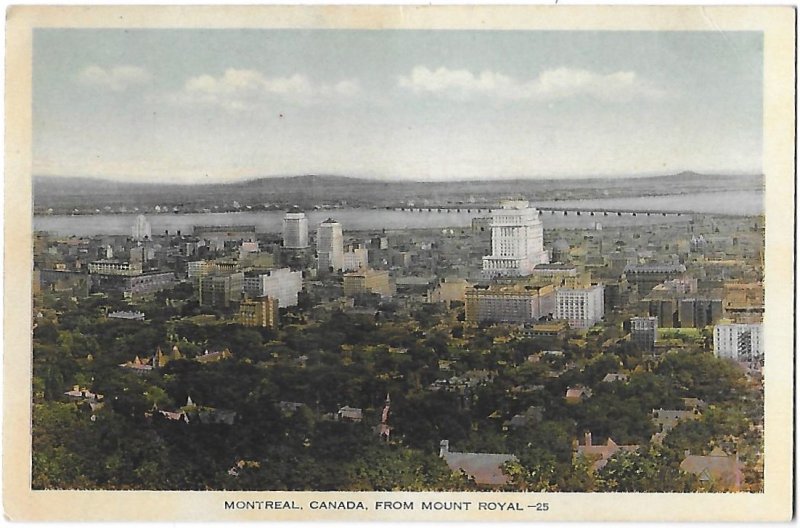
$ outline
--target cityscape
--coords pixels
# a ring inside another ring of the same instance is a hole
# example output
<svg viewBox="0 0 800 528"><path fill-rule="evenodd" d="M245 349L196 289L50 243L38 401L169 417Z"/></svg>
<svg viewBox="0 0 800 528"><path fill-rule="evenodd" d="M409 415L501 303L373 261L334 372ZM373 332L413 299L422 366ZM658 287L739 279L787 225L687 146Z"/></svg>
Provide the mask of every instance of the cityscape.
<svg viewBox="0 0 800 528"><path fill-rule="evenodd" d="M298 206L284 212L280 233L262 233L251 225L194 225L189 233L153 230L160 214L136 215L127 235L57 236L37 231L34 241L34 486L125 489L517 490L560 491L761 491L763 483L763 218L677 213L651 216L659 222L638 228L637 212L625 212L626 226L605 226L602 219L621 219L616 213L583 211L584 227L546 228L550 216L523 199L509 199L475 213L468 227L353 231L332 216L314 225ZM74 452L60 433L73 430ZM115 463L102 467L91 462L99 457Z"/></svg>
<svg viewBox="0 0 800 528"><path fill-rule="evenodd" d="M764 176L761 172L761 37L755 34L582 32L410 32L406 40L381 31L109 31L52 29L35 31L33 209L32 489L211 490L763 493L764 489ZM209 49L184 62L182 53L200 42Z"/></svg>

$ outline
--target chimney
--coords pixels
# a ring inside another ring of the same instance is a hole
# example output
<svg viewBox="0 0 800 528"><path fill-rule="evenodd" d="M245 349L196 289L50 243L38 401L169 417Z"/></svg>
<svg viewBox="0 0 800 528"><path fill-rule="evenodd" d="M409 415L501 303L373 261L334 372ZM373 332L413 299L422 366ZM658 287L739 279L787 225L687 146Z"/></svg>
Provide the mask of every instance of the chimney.
<svg viewBox="0 0 800 528"><path fill-rule="evenodd" d="M441 440L440 443L440 450L439 457L444 458L449 451L449 440Z"/></svg>
<svg viewBox="0 0 800 528"><path fill-rule="evenodd" d="M586 446L591 446L592 444L592 435L590 431L588 431L584 433L584 441Z"/></svg>

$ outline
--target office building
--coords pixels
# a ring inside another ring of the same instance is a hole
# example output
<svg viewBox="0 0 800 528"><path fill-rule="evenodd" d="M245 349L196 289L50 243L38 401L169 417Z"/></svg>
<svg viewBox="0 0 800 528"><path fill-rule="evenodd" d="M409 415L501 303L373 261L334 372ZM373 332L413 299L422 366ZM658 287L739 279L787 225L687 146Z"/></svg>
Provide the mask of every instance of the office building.
<svg viewBox="0 0 800 528"><path fill-rule="evenodd" d="M288 268L280 268L266 271L265 273L260 273L244 277L243 284L243 288L246 295L251 298L258 298L269 297L278 300L279 306L283 308L297 305L298 299L298 294L302 289L303 285L302 278L302 273L298 271L293 271Z"/></svg>
<svg viewBox="0 0 800 528"><path fill-rule="evenodd" d="M604 315L604 287L601 283L587 288L576 289L566 288L559 289L556 293L556 302L555 319L566 320L571 328L582 329L587 329L602 319Z"/></svg>
<svg viewBox="0 0 800 528"><path fill-rule="evenodd" d="M723 312L723 304L721 299L696 298L680 299L678 314L679 323L682 328L702 328L715 324L722 318Z"/></svg>
<svg viewBox="0 0 800 528"><path fill-rule="evenodd" d="M485 277L489 278L501 276L529 276L537 264L549 263L549 257L543 246L543 228L539 212L524 200L509 200L503 202L500 209L492 210L490 223L491 231L491 255L483 258L483 272Z"/></svg>
<svg viewBox="0 0 800 528"><path fill-rule="evenodd" d="M88 265L89 273L95 275L128 276L142 275L142 265L141 261L128 262L124 261L109 259L91 261Z"/></svg>
<svg viewBox="0 0 800 528"><path fill-rule="evenodd" d="M388 271L367 269L362 269L361 271L344 274L343 290L346 297L351 297L370 293L379 294L383 297L390 297L393 293Z"/></svg>
<svg viewBox="0 0 800 528"><path fill-rule="evenodd" d="M724 283L724 317L732 319L734 322L745 323L757 323L763 321L764 305L764 291L763 284L759 282L755 283L746 283L731 281Z"/></svg>
<svg viewBox="0 0 800 528"><path fill-rule="evenodd" d="M304 249L309 247L308 236L308 220L304 212L297 207L292 207L285 215L283 221L283 247L290 249Z"/></svg>
<svg viewBox="0 0 800 528"><path fill-rule="evenodd" d="M267 328L276 329L278 324L279 310L278 299L269 297L265 297L257 299L250 299L244 300L240 303L239 310L236 321L240 324L244 326Z"/></svg>
<svg viewBox="0 0 800 528"><path fill-rule="evenodd" d="M448 303L456 301L464 302L466 297L466 291L471 285L468 281L462 278L448 277L438 283L433 290L429 291L428 298L429 302L437 303L438 302L444 302Z"/></svg>
<svg viewBox="0 0 800 528"><path fill-rule="evenodd" d="M487 322L518 323L533 323L543 317L552 315L555 310L555 289L553 285L539 286L516 285L503 285L479 286L467 289L465 296L465 320L470 323Z"/></svg>
<svg viewBox="0 0 800 528"><path fill-rule="evenodd" d="M714 353L716 357L731 359L736 361L748 363L752 366L763 366L765 349L764 344L763 323L755 324L717 324L714 329Z"/></svg>
<svg viewBox="0 0 800 528"><path fill-rule="evenodd" d="M368 264L368 249L361 247L359 248L354 248L344 253L343 258L343 271L356 271L367 268Z"/></svg>
<svg viewBox="0 0 800 528"><path fill-rule="evenodd" d="M676 278L682 278L686 271L685 265L679 264L644 264L642 265L629 265L624 268L624 274L629 284L636 287L640 295L647 295L652 289L658 285Z"/></svg>
<svg viewBox="0 0 800 528"><path fill-rule="evenodd" d="M344 260L343 237L342 228L341 224L329 218L321 223L317 231L317 236L318 272L340 272L344 267Z"/></svg>
<svg viewBox="0 0 800 528"><path fill-rule="evenodd" d="M200 304L207 306L228 307L233 303L238 302L242 299L243 284L244 276L242 272L227 274L217 274L198 277L198 295Z"/></svg>
<svg viewBox="0 0 800 528"><path fill-rule="evenodd" d="M634 317L630 319L631 329L631 341L639 346L642 351L653 352L657 338L658 320L656 317Z"/></svg>

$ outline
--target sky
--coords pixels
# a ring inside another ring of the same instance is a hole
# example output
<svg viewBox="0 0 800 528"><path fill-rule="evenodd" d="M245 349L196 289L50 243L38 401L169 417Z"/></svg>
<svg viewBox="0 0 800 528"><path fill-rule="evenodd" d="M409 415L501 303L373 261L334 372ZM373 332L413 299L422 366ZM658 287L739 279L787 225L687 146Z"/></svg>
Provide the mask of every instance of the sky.
<svg viewBox="0 0 800 528"><path fill-rule="evenodd" d="M438 180L622 176L668 174L689 170L704 173L760 173L762 160L762 33L753 32L695 32L360 30L35 29L33 53L33 175L102 177L121 181L222 182L269 176L327 174L395 180Z"/></svg>

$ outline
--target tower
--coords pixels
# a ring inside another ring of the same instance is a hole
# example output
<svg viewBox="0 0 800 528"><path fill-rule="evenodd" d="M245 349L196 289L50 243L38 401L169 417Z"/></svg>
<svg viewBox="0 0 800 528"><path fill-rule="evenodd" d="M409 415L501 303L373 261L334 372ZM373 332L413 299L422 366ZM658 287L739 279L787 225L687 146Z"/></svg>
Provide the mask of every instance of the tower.
<svg viewBox="0 0 800 528"><path fill-rule="evenodd" d="M343 235L341 224L329 218L321 223L317 231L318 272L326 272L332 270L335 272L341 271L344 266Z"/></svg>
<svg viewBox="0 0 800 528"><path fill-rule="evenodd" d="M152 238L151 230L151 226L150 224L144 215L138 215L135 220L134 224L132 228L132 235L135 240L139 241L148 240Z"/></svg>
<svg viewBox="0 0 800 528"><path fill-rule="evenodd" d="M283 244L285 248L294 249L303 249L308 248L308 220L304 212L296 206L290 209L285 215L283 221Z"/></svg>
<svg viewBox="0 0 800 528"><path fill-rule="evenodd" d="M483 273L488 278L503 276L514 277L530 275L537 264L548 263L549 257L543 246L543 227L538 210L530 206L527 200L508 200L502 202L501 208L492 211L490 223L492 252L490 256L483 257Z"/></svg>

